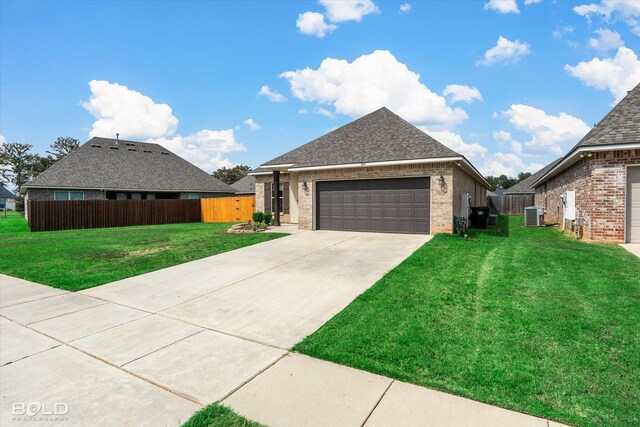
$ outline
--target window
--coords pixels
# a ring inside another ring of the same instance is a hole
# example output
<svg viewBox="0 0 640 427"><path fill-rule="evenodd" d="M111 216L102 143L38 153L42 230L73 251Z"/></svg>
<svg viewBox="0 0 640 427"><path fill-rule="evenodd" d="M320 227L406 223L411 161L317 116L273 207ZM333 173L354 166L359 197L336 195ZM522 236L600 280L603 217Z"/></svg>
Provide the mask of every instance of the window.
<svg viewBox="0 0 640 427"><path fill-rule="evenodd" d="M54 194L54 199L57 201L80 200L84 200L84 192L80 191L55 191Z"/></svg>
<svg viewBox="0 0 640 427"><path fill-rule="evenodd" d="M155 194L153 193L147 193L146 195L146 199L149 200L154 200L155 198Z"/></svg>
<svg viewBox="0 0 640 427"><path fill-rule="evenodd" d="M141 200L142 198L142 197L141 193L131 193L131 199L136 200Z"/></svg>
<svg viewBox="0 0 640 427"><path fill-rule="evenodd" d="M278 201L278 206L280 214L284 213L283 212L283 201L284 197L283 190L284 186L283 182L279 182ZM272 181L271 186L271 212L275 212L274 199L274 184Z"/></svg>
<svg viewBox="0 0 640 427"><path fill-rule="evenodd" d="M127 193L117 193L116 196L116 200L126 200L127 198Z"/></svg>
<svg viewBox="0 0 640 427"><path fill-rule="evenodd" d="M200 198L198 193L187 193L187 199L198 199Z"/></svg>

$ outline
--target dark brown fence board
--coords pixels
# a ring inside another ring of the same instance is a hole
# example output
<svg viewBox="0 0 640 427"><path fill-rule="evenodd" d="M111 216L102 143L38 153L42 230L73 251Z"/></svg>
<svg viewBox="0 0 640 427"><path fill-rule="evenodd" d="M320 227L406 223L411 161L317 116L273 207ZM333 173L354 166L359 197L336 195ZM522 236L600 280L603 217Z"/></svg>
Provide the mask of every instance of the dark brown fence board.
<svg viewBox="0 0 640 427"><path fill-rule="evenodd" d="M487 203L493 213L497 213L503 215L520 215L524 213L524 207L534 206L534 195L517 195L505 195L487 196Z"/></svg>
<svg viewBox="0 0 640 427"><path fill-rule="evenodd" d="M202 221L200 200L173 199L175 200L97 200L75 201L28 201L28 223L32 231L45 231L75 229L117 227L129 226L200 222Z"/></svg>

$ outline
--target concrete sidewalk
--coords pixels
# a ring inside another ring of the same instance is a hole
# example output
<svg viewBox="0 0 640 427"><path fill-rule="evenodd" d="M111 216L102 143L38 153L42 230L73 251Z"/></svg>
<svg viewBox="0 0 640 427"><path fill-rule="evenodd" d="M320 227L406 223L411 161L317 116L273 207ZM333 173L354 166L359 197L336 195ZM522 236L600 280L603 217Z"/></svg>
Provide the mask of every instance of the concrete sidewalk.
<svg viewBox="0 0 640 427"><path fill-rule="evenodd" d="M640 258L640 244L634 244L629 243L625 244L621 244L619 245L631 253L635 255Z"/></svg>
<svg viewBox="0 0 640 427"><path fill-rule="evenodd" d="M274 425L375 425L397 424L394 420L425 422L436 419L438 425L460 425L473 412L481 411L488 426L515 420L524 425L541 420L471 401L396 382L380 376L297 355L288 355L288 348L319 327L427 240L428 236L381 235L368 233L305 232L75 293L66 292L0 274L0 425L21 425L56 408L68 408L66 413L30 425L123 425L176 426L187 420L195 410L211 402L222 401L250 418ZM415 418L401 418L414 412ZM452 409L437 409L446 404Z"/></svg>

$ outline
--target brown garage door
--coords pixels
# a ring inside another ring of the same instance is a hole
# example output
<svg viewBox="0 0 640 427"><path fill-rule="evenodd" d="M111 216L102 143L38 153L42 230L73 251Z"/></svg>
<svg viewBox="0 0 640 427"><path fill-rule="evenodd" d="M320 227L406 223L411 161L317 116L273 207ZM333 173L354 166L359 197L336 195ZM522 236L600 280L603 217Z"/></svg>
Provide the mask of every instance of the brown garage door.
<svg viewBox="0 0 640 427"><path fill-rule="evenodd" d="M324 230L362 231L400 233L430 233L430 178L399 178L397 179L385 179L342 181L318 182L316 186L316 228Z"/></svg>

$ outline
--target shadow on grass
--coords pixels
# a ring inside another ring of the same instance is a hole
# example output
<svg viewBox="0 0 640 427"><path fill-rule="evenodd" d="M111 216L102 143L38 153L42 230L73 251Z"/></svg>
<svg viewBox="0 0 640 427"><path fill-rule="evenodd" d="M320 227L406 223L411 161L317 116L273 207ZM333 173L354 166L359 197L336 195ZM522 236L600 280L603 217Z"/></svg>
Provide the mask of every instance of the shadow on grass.
<svg viewBox="0 0 640 427"><path fill-rule="evenodd" d="M498 218L498 226L491 226L486 229L477 229L471 228L467 230L467 235L472 238L474 238L482 235L486 235L498 237L509 237L509 225L508 216L504 215L500 215Z"/></svg>

